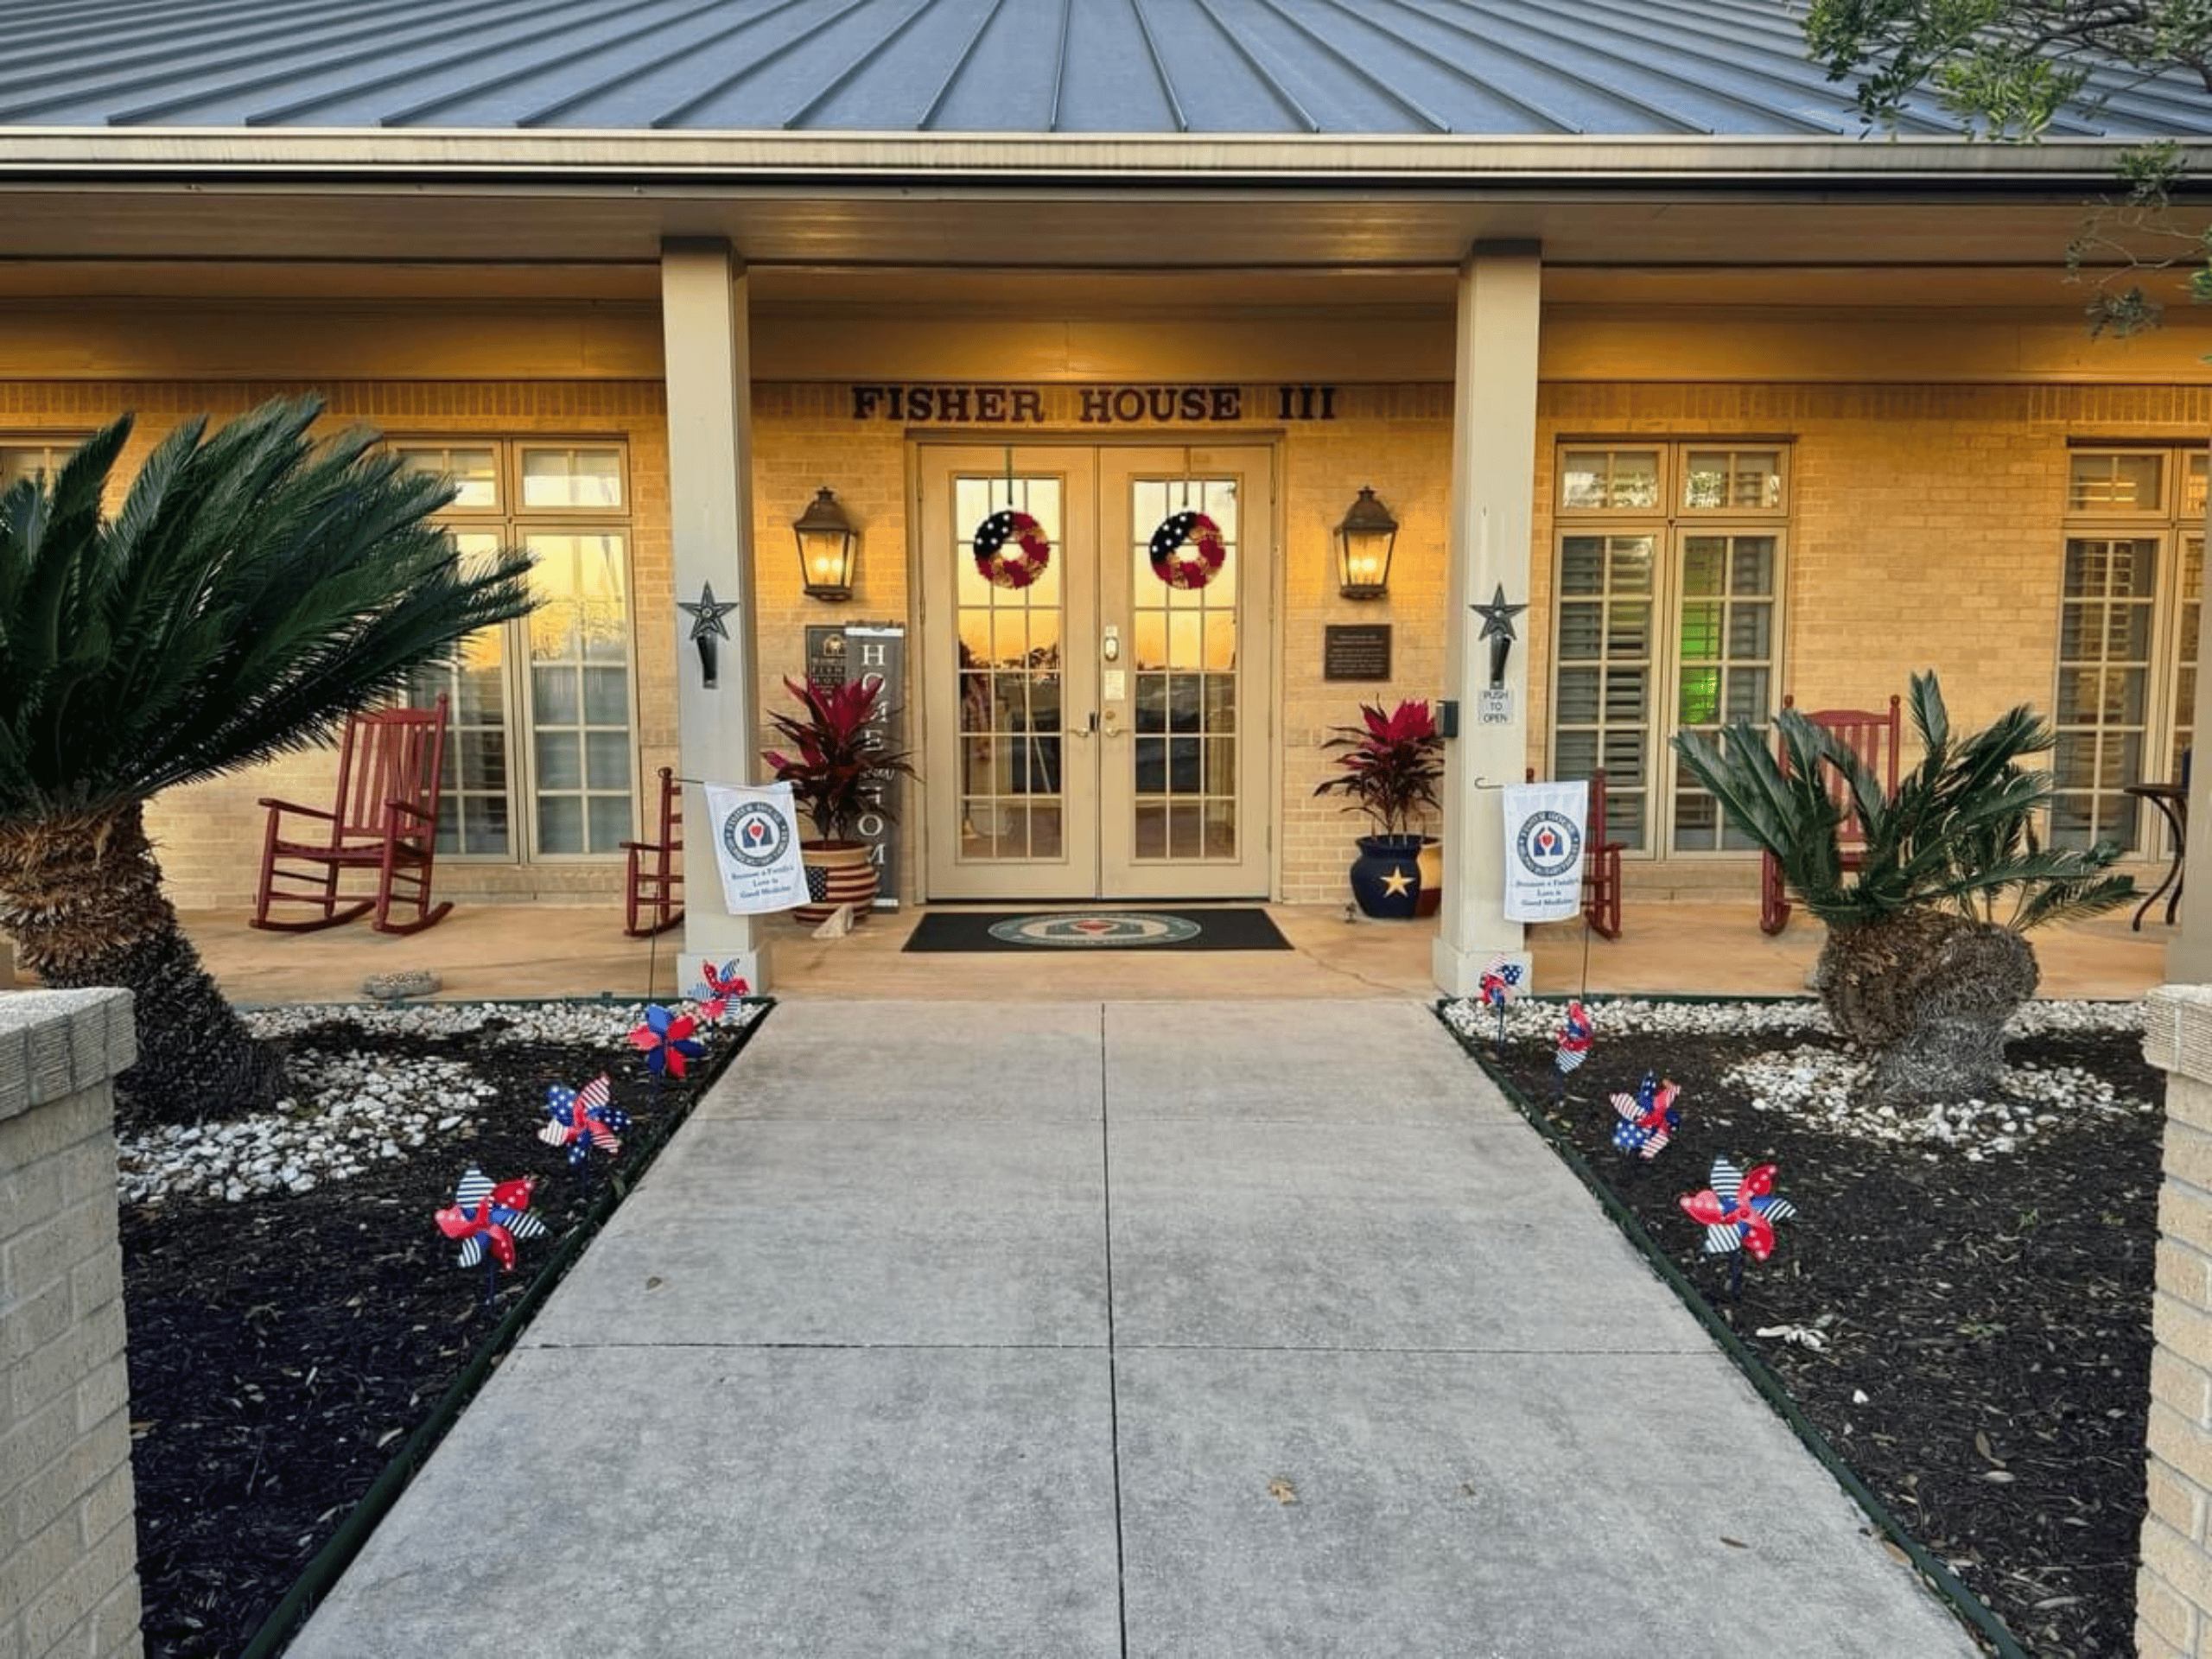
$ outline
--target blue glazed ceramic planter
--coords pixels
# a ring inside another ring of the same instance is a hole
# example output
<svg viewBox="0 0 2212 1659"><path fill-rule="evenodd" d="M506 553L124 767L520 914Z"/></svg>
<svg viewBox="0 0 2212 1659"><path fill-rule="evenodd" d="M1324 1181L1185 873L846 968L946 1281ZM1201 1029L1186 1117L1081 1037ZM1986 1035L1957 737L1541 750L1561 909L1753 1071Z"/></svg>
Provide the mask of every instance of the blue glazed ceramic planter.
<svg viewBox="0 0 2212 1659"><path fill-rule="evenodd" d="M1412 919L1421 893L1418 858L1422 837L1416 834L1366 836L1357 839L1358 854L1351 868L1350 878L1355 900L1363 914L1379 919Z"/></svg>

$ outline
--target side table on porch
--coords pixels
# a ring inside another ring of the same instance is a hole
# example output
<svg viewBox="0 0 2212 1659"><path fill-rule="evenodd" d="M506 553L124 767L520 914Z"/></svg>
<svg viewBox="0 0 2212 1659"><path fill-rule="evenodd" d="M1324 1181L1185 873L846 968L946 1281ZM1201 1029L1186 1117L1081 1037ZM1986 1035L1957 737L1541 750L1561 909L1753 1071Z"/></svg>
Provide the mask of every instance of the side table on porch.
<svg viewBox="0 0 2212 1659"><path fill-rule="evenodd" d="M2140 931L2144 915L2163 894L2166 899L2164 922L2172 925L2183 891L2186 844L2187 788L2179 783L2129 785L2123 789L2126 795L2147 801L2159 810L2169 828L2172 860L2164 878L2140 903L2131 925L2133 931Z"/></svg>

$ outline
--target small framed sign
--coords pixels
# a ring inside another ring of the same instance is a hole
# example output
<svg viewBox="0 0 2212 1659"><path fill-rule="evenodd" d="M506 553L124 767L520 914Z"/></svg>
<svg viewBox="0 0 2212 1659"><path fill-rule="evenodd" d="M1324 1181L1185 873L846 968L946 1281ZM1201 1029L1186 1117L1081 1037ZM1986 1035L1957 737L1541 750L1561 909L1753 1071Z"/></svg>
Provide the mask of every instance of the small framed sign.
<svg viewBox="0 0 2212 1659"><path fill-rule="evenodd" d="M1324 677L1325 681L1388 681L1391 673L1392 628L1390 624L1361 624L1357 625L1325 625L1324 657Z"/></svg>

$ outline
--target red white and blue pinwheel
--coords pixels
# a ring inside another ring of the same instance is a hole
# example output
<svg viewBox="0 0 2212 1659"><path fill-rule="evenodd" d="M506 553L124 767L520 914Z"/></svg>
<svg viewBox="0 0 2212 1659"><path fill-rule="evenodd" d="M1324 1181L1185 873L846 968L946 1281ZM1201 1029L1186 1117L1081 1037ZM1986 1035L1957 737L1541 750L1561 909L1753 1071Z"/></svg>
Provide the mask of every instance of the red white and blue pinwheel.
<svg viewBox="0 0 2212 1659"><path fill-rule="evenodd" d="M594 1149L618 1157L621 1150L620 1132L630 1128L629 1115L610 1105L611 1086L608 1076L602 1074L578 1090L557 1084L549 1088L545 1109L550 1121L539 1129L538 1138L550 1146L567 1147L568 1160L573 1166L584 1164Z"/></svg>
<svg viewBox="0 0 2212 1659"><path fill-rule="evenodd" d="M1705 1249L1708 1255L1742 1251L1761 1263L1769 1259L1776 1243L1773 1222L1796 1216L1794 1205L1773 1193L1776 1166L1769 1162L1742 1171L1727 1159L1716 1157L1712 1166L1710 1188L1699 1193L1683 1195L1678 1201L1687 1214L1707 1228Z"/></svg>
<svg viewBox="0 0 2212 1659"><path fill-rule="evenodd" d="M1614 1129L1613 1144L1624 1153L1650 1161L1664 1148L1680 1126L1681 1113L1676 1103L1680 1087L1670 1079L1662 1082L1648 1072L1640 1083L1634 1096L1615 1092L1610 1102L1622 1121Z"/></svg>
<svg viewBox="0 0 2212 1659"><path fill-rule="evenodd" d="M1556 1069L1562 1078L1580 1067L1587 1058L1593 1043L1594 1026L1580 1000L1570 1000L1567 1006L1564 1023L1558 1033L1555 1056Z"/></svg>
<svg viewBox="0 0 2212 1659"><path fill-rule="evenodd" d="M650 1071L679 1078L685 1077L689 1062L703 1055L706 1046L693 1035L697 1028L697 1020L690 1014L679 1015L658 1004L648 1005L644 1020L628 1034L630 1042L643 1052Z"/></svg>
<svg viewBox="0 0 2212 1659"><path fill-rule="evenodd" d="M517 1240L545 1235L545 1222L529 1211L537 1183L529 1177L493 1184L477 1166L470 1166L459 1180L454 1205L436 1211L436 1223L445 1236L460 1243L459 1266L472 1268L489 1256L499 1267L512 1271L517 1264Z"/></svg>
<svg viewBox="0 0 2212 1659"><path fill-rule="evenodd" d="M1479 996L1484 1005L1503 1010L1509 1000L1517 994L1523 971L1519 963L1500 955L1484 969L1478 982Z"/></svg>
<svg viewBox="0 0 2212 1659"><path fill-rule="evenodd" d="M709 1021L719 1022L731 1001L749 995L748 981L735 972L737 963L734 961L724 963L719 970L710 960L702 962L702 980L690 992L702 1016Z"/></svg>

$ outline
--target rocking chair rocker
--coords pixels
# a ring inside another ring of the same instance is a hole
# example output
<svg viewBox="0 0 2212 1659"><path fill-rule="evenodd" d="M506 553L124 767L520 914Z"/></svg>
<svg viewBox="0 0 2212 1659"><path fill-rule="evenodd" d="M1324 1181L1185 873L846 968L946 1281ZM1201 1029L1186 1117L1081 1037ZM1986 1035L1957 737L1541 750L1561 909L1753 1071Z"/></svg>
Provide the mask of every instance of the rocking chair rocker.
<svg viewBox="0 0 2212 1659"><path fill-rule="evenodd" d="M441 693L433 709L391 709L350 716L342 738L334 806L327 810L268 798L258 803L269 810L253 927L303 932L334 926L373 912L373 927L380 932L410 934L435 925L450 911L451 902L430 904L448 698ZM372 873L374 891L340 890L345 872ZM316 913L299 920L272 919L272 906L299 906ZM314 822L288 834L283 820L287 813Z"/></svg>

